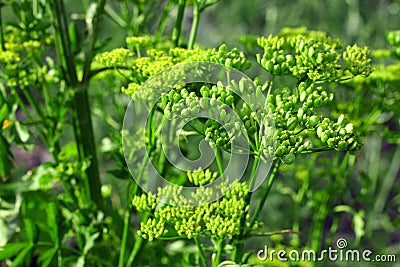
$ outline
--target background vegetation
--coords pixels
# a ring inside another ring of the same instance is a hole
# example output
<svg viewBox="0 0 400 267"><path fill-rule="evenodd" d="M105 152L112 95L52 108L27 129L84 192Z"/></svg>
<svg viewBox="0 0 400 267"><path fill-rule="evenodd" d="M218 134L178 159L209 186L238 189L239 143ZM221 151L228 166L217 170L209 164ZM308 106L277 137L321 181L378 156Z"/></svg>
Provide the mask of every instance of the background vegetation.
<svg viewBox="0 0 400 267"><path fill-rule="evenodd" d="M65 33L65 28L57 1L1 1L2 50L15 51L23 60L14 62L2 53L1 62L1 148L2 168L0 187L0 247L5 246L0 252L1 266L57 266L173 266L198 265L198 251L193 241L152 241L140 247L136 231L139 227L138 214L131 204L133 190L120 148L120 132L124 114L129 98L120 91L125 81L96 74L96 55L120 47L127 47L125 37L157 33L162 12L170 7L163 35L172 40L180 1L98 1L96 6L90 1L64 1L65 15L69 31ZM243 50L254 62L248 73L251 77L265 76L255 62L253 46L242 37L277 34L285 27L300 27L327 32L329 36L341 39L345 45L356 43L371 48L376 72L370 78L342 84L335 91L338 107L332 112L334 116L344 113L355 119L364 137L364 145L357 157L351 157L343 169L344 154L321 153L297 157L294 165L283 165L260 216L265 231L271 232L289 229L303 233L254 237L245 244L244 250L255 252L267 245L276 248L312 248L319 250L335 243L338 238L346 238L350 248L369 249L375 253L394 254L400 259L400 163L399 132L400 116L398 107L400 91L398 40L387 38L387 32L399 29L400 15L400 1L379 0L283 1L250 0L246 1L220 1L204 10L201 17L196 43L204 47L217 47L223 43ZM193 17L192 6L188 5L184 12L180 45L187 46ZM70 52L75 56L75 66L70 66L62 42L64 33L71 37ZM97 149L98 174L92 156L91 141ZM97 25L96 8L101 9L103 4L104 10ZM40 45L26 42L36 40ZM25 48L16 47L24 42ZM92 119L93 129L88 127ZM88 117L89 108L92 116Z"/></svg>

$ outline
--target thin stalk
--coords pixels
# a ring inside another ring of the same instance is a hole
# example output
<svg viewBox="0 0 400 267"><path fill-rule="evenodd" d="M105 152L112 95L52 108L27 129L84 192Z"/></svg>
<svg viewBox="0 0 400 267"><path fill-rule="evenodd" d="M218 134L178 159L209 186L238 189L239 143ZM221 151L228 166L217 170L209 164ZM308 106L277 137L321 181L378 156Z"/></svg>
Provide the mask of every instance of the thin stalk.
<svg viewBox="0 0 400 267"><path fill-rule="evenodd" d="M124 224L123 233L121 241L120 252L119 258L118 267L123 267L124 265L125 256L126 252L126 248L128 237L130 223L131 217L130 203L128 203L125 211L124 220ZM130 181L130 185L127 191L127 197L129 200L130 188L132 187L132 183Z"/></svg>
<svg viewBox="0 0 400 267"><path fill-rule="evenodd" d="M193 49L196 38L199 25L200 17L201 12L200 11L199 5L197 1L194 1L193 4L193 20L189 38L188 47L188 49Z"/></svg>
<svg viewBox="0 0 400 267"><path fill-rule="evenodd" d="M99 166L96 152L96 148L94 138L94 133L92 123L88 94L87 90L76 92L74 99L74 104L77 116L77 121L79 129L78 142L81 145L84 157L85 158L90 158L90 164L86 171L87 176L85 180L87 192L91 200L96 204L98 208L102 209L103 206L101 192L101 184L100 179Z"/></svg>
<svg viewBox="0 0 400 267"><path fill-rule="evenodd" d="M300 216L299 212L300 206L303 200L304 196L307 191L309 187L309 177L307 177L304 182L303 182L301 187L294 200L293 215L293 231L298 232L300 231ZM300 244L300 240L298 235L293 236L294 247L298 247Z"/></svg>
<svg viewBox="0 0 400 267"><path fill-rule="evenodd" d="M75 89L75 93L73 101L74 107L74 125L78 151L82 151L81 160L90 158L91 164L86 170L87 177L83 181L85 185L85 191L91 201L93 201L101 210L103 207L102 202L100 177L93 132L89 102L87 90L91 63L92 62L94 45L97 35L97 24L100 16L103 10L105 1L100 1L92 18L92 23L88 24L88 47L85 53L86 60L83 67L83 77L82 84L79 84L77 74L74 55L71 49L71 44L68 33L68 25L67 18L63 1L57 0L53 0L50 5L52 12L52 18L56 32L56 45L58 58L63 67L65 76L67 83L70 87Z"/></svg>
<svg viewBox="0 0 400 267"><path fill-rule="evenodd" d="M324 219L326 218L328 211L328 203L330 202L330 198L329 194L328 194L324 196L317 213L318 214L316 218L315 219L315 223L313 227L312 228L313 230L311 236L312 236L311 241L311 248L315 251L319 251L321 244L322 240L322 236L324 224Z"/></svg>
<svg viewBox="0 0 400 267"><path fill-rule="evenodd" d="M331 225L329 233L327 238L326 239L326 244L331 244L332 241L334 236L337 232L339 225L339 217L335 216L334 215L333 220L332 225Z"/></svg>
<svg viewBox="0 0 400 267"><path fill-rule="evenodd" d="M240 226L240 232L238 236L237 235L237 239L234 243L234 246L231 258L234 262L239 262L244 246L243 240L245 235L245 231L246 219L248 213L245 213L241 219ZM249 180L250 189L251 188L254 178L256 174L260 158L257 154L254 159L254 160ZM245 200L246 204L249 204L251 199L252 193L250 191Z"/></svg>
<svg viewBox="0 0 400 267"><path fill-rule="evenodd" d="M397 146L397 147L392 157L392 160L389 166L386 171L386 175L384 177L380 190L377 194L376 199L374 205L374 213L372 214L378 214L382 213L390 195L390 191L394 186L396 182L397 174L399 173L400 165L399 167L400 155L400 146Z"/></svg>
<svg viewBox="0 0 400 267"><path fill-rule="evenodd" d="M30 121L33 121L33 119L30 113L25 105L22 100L20 94L19 96L18 92L15 92L16 97L19 104L19 106ZM48 147L49 143L48 145L47 139L43 132L39 127L37 124L33 124L33 126L38 134L41 141Z"/></svg>
<svg viewBox="0 0 400 267"><path fill-rule="evenodd" d="M173 31L172 35L172 39L176 47L180 46L179 45L179 40L181 32L183 17L186 4L186 0L179 0L179 4L177 17L175 25Z"/></svg>
<svg viewBox="0 0 400 267"><path fill-rule="evenodd" d="M136 266L136 262L138 258L138 255L141 251L142 250L145 243L143 238L140 237L135 240L135 243L129 256L127 264L125 266L129 267L130 266ZM138 184L142 177L149 159L148 157L144 157L138 174L137 183L135 180L132 186L132 190L128 190L128 197L129 199L129 194L133 196L134 195L136 195L139 188ZM125 226L127 229L126 231L130 230L129 229L129 225L130 219L129 217L129 221L124 220L124 235L125 233ZM123 259L125 256L125 254L121 260L121 254L120 257L118 267L124 266L123 263ZM126 239L125 242L124 246L126 247ZM124 255L126 251L127 250L124 250ZM122 255L122 251L121 249L121 253ZM121 246L123 245L122 243Z"/></svg>
<svg viewBox="0 0 400 267"><path fill-rule="evenodd" d="M54 0L49 4L52 11L51 15L54 26L56 30L55 35L56 40L55 41L56 48L59 61L62 66L66 80L68 85L72 87L77 87L78 83L78 79L75 67L75 58L73 53L71 49L71 44L68 33L68 24L65 12L63 1Z"/></svg>
<svg viewBox="0 0 400 267"><path fill-rule="evenodd" d="M217 162L218 169L222 178L224 171L224 169L222 159L219 148L217 146L215 149L216 162Z"/></svg>
<svg viewBox="0 0 400 267"><path fill-rule="evenodd" d="M156 32L155 36L156 40L158 40L162 37L163 31L164 33L166 23L169 13L169 12L173 5L173 2L169 0L163 11L163 13L159 23L159 25Z"/></svg>
<svg viewBox="0 0 400 267"><path fill-rule="evenodd" d="M219 264L221 260L222 254L224 247L224 239L219 239L217 242L217 248L215 256L212 262L212 267L217 267Z"/></svg>
<svg viewBox="0 0 400 267"><path fill-rule="evenodd" d="M249 180L249 184L250 188L252 188L254 180L254 176L255 177L257 172L257 168L259 164L260 160L260 156L259 155L255 155L253 164Z"/></svg>
<svg viewBox="0 0 400 267"><path fill-rule="evenodd" d="M94 14L91 18L92 19L87 19L88 23L87 24L87 29L88 33L86 49L84 55L85 53L85 60L83 68L83 77L82 82L83 84L89 81L90 75L90 70L92 62L94 55L94 51L95 43L97 39L98 32L100 19L104 12L105 0L100 0L96 7Z"/></svg>
<svg viewBox="0 0 400 267"><path fill-rule="evenodd" d="M43 113L41 108L39 108L37 101L34 100L31 92L29 88L29 87L22 90L24 93L24 95L29 103L29 104L33 109L35 113L36 113L39 118L40 119L45 122L46 120L46 119ZM47 126L46 124L45 126Z"/></svg>
<svg viewBox="0 0 400 267"><path fill-rule="evenodd" d="M202 262L204 266L204 267L208 267L209 266L203 249L200 242L198 237L196 237L198 236L194 237L195 242L198 249L199 255Z"/></svg>
<svg viewBox="0 0 400 267"><path fill-rule="evenodd" d="M130 256L126 265L126 267L135 266L137 266L136 261L137 263L138 257L144 246L145 240L141 237L137 239L136 240L135 244L131 252Z"/></svg>
<svg viewBox="0 0 400 267"><path fill-rule="evenodd" d="M3 4L0 4L0 40L1 50L5 51L6 50L5 47L4 34L3 29L2 14L2 10Z"/></svg>
<svg viewBox="0 0 400 267"><path fill-rule="evenodd" d="M258 218L259 215L263 207L271 189L277 175L280 165L280 160L278 160L275 164L274 168L269 178L266 191L264 193L262 196L261 200L260 200L255 212L250 222L250 227L248 228L252 228L252 227Z"/></svg>

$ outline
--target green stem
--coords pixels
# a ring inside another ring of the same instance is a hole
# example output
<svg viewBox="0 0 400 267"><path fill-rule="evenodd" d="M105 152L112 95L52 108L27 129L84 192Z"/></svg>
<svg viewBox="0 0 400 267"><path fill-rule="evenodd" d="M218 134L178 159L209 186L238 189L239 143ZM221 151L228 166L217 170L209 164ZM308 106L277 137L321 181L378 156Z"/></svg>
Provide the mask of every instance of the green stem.
<svg viewBox="0 0 400 267"><path fill-rule="evenodd" d="M83 77L82 82L83 84L89 81L90 75L90 70L94 54L95 43L97 39L99 24L101 17L104 12L105 0L100 0L96 7L94 14L91 18L92 19L87 19L88 23L87 24L88 37L87 38L87 48L85 51L85 57L84 55L85 60L83 68Z"/></svg>
<svg viewBox="0 0 400 267"><path fill-rule="evenodd" d="M84 157L90 159L90 166L87 168L86 173L87 176L85 180L87 192L91 200L96 204L98 208L102 209L103 205L102 206L101 186L99 168L94 137L88 94L87 90L86 90L75 93L74 101L75 109L77 114L79 131L78 132L78 143L81 145Z"/></svg>
<svg viewBox="0 0 400 267"><path fill-rule="evenodd" d="M42 131L41 129L42 134L42 138L46 137L46 141L45 143L52 155L55 160L57 160L57 158L59 151L58 146L55 141L54 139L54 135L55 127L52 127L52 125L50 121L49 123L49 118L44 115L43 110L45 109L40 108L37 101L34 98L30 88L28 87L23 90L24 95L26 98L29 104L33 109L36 115L43 124ZM44 92L48 91L46 90L47 86L44 82L42 86ZM46 98L46 104L51 102L49 102Z"/></svg>
<svg viewBox="0 0 400 267"><path fill-rule="evenodd" d="M173 31L172 35L172 39L176 47L180 46L179 45L179 40L181 32L183 17L186 4L186 0L179 0L179 4L177 17L175 25Z"/></svg>
<svg viewBox="0 0 400 267"><path fill-rule="evenodd" d="M143 238L139 237L140 238L136 238L136 240L129 257L128 261L126 265L127 267L132 266L136 266L136 262L138 259L138 253L140 253L145 243ZM131 189L133 190L128 190L128 198L129 200L129 195L132 196L136 195L139 188L138 182L142 179L142 177L147 165L149 158L145 156L142 161L141 166L139 170L137 181L133 181L134 183L133 182ZM124 232L123 239L124 243L125 242L124 246L126 246L126 240L125 241L124 240L124 235L128 233L129 227L130 217L128 222L126 217L124 223ZM124 254L123 257L120 255L119 263L118 267L124 266L123 265L123 260L125 256ZM123 252L125 254L126 250L125 248ZM121 250L121 255L122 253L122 248Z"/></svg>
<svg viewBox="0 0 400 267"><path fill-rule="evenodd" d="M169 0L163 11L163 14L160 20L160 22L157 30L155 35L155 39L158 40L161 38L165 28L166 23L169 13L169 12L173 5L173 2Z"/></svg>
<svg viewBox="0 0 400 267"><path fill-rule="evenodd" d="M240 259L244 246L243 240L245 235L246 218L248 213L246 212L241 219L240 226L240 232L237 238L234 243L234 246L231 258L233 261L239 263ZM254 178L257 172L257 168L260 160L260 156L256 155L255 156L250 176L249 181L249 188L251 188ZM247 206L250 203L252 192L251 193L250 191L245 200Z"/></svg>
<svg viewBox="0 0 400 267"><path fill-rule="evenodd" d="M31 115L20 96L18 92L15 93L17 101L19 104L19 106L30 121L34 121ZM39 127L37 124L33 124L33 126L38 134L40 139L43 143L45 145L48 147L48 141L43 131Z"/></svg>
<svg viewBox="0 0 400 267"><path fill-rule="evenodd" d="M138 257L143 248L145 243L143 238L139 237L136 241L134 246L131 252L130 256L126 265L126 267L135 266L137 266L137 263Z"/></svg>
<svg viewBox="0 0 400 267"><path fill-rule="evenodd" d="M131 205L128 201L127 206L127 207L125 211L124 220L124 224L123 233L121 241L120 252L119 258L118 267L123 267L124 265L126 250L127 243L129 230L130 223L131 217L131 211L130 209ZM127 191L127 197L129 200L130 190L131 192L130 188L132 187L132 183L130 181L130 185Z"/></svg>
<svg viewBox="0 0 400 267"><path fill-rule="evenodd" d="M52 21L54 25L55 31L55 43L58 57L59 61L62 66L66 80L68 85L74 88L78 86L78 79L75 67L75 58L73 53L71 49L71 44L68 33L68 24L65 12L64 2L59 0L53 0L50 4Z"/></svg>
<svg viewBox="0 0 400 267"><path fill-rule="evenodd" d="M255 175L256 177L258 166L260 161L260 157L259 155L255 155L253 164L249 180L249 188L252 188L254 180ZM250 201L251 194L250 192L250 196L249 199Z"/></svg>
<svg viewBox="0 0 400 267"><path fill-rule="evenodd" d="M194 237L195 242L198 249L199 255L202 262L204 266L204 267L208 267L208 263L203 249L200 242L198 237Z"/></svg>
<svg viewBox="0 0 400 267"><path fill-rule="evenodd" d="M275 164L275 165L269 178L266 191L264 193L262 196L261 200L260 200L255 212L250 222L250 227L248 228L252 228L258 217L263 207L271 189L277 175L281 161L278 160Z"/></svg>
<svg viewBox="0 0 400 267"><path fill-rule="evenodd" d="M188 49L193 49L196 38L199 25L200 17L201 11L200 13L199 5L197 1L194 1L193 4L193 20L190 34L189 39L188 45Z"/></svg>
<svg viewBox="0 0 400 267"><path fill-rule="evenodd" d="M41 108L39 108L37 101L34 100L31 92L30 88L25 88L23 91L24 95L29 103L29 104L33 109L37 116L38 116L40 120L44 121L46 123L45 127L47 127L48 126L46 120L46 119L43 113Z"/></svg>
<svg viewBox="0 0 400 267"><path fill-rule="evenodd" d="M292 226L293 231L298 232L300 231L300 216L299 212L300 206L307 191L309 187L309 177L307 177L303 182L301 187L294 200L293 215L293 228ZM293 236L294 247L298 247L300 244L300 240L299 235L294 235L296 236Z"/></svg>
<svg viewBox="0 0 400 267"><path fill-rule="evenodd" d="M88 48L85 52L86 60L83 69L83 77L82 84L79 84L77 74L75 62L68 33L68 24L63 1L57 0L53 0L50 5L52 12L52 18L56 32L56 45L58 58L63 67L66 80L68 85L76 90L73 101L74 107L74 128L78 151L82 151L81 160L89 158L91 162L90 166L86 170L86 178L84 179L85 191L90 200L94 202L98 208L103 209L102 201L100 177L93 130L87 89L91 64L93 56L94 43L97 37L97 25L99 17L103 10L105 1L100 1L95 11L97 13L92 16L92 21L88 26Z"/></svg>
<svg viewBox="0 0 400 267"><path fill-rule="evenodd" d="M220 176L223 177L224 169L223 165L222 156L221 157L220 151L218 147L216 147L215 150L216 161L217 163L218 169L220 173Z"/></svg>
<svg viewBox="0 0 400 267"><path fill-rule="evenodd" d="M314 226L312 228L313 230L311 234L311 248L315 251L319 251L322 241L322 234L324 231L323 229L324 225L324 221L328 213L328 207L330 202L330 198L329 194L328 194L323 197L323 198L317 212L318 215L316 217L314 222Z"/></svg>
<svg viewBox="0 0 400 267"><path fill-rule="evenodd" d="M224 239L219 239L217 242L217 248L215 256L212 262L212 267L217 267L219 264L221 260L222 254L224 247Z"/></svg>
<svg viewBox="0 0 400 267"><path fill-rule="evenodd" d="M1 4L0 7L0 42L1 48L4 52L6 49L5 50L4 34L3 29L2 14L2 10L3 4Z"/></svg>

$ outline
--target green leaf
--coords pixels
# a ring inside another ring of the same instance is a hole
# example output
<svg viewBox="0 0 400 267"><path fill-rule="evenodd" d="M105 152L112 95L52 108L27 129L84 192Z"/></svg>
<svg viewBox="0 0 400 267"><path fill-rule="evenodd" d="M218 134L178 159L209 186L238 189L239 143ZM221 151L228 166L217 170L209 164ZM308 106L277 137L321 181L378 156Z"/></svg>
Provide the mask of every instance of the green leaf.
<svg viewBox="0 0 400 267"><path fill-rule="evenodd" d="M56 247L53 248L48 250L41 255L38 260L40 264L40 266L45 267L50 266L58 250L58 248Z"/></svg>
<svg viewBox="0 0 400 267"><path fill-rule="evenodd" d="M1 247L7 244L8 238L8 228L9 228L7 224L3 218L2 217L0 212L0 247ZM1 209L0 211L2 211Z"/></svg>
<svg viewBox="0 0 400 267"><path fill-rule="evenodd" d="M0 261L11 258L17 254L24 248L30 244L27 242L21 242L19 243L14 243L8 244L1 248L0 249L1 253L0 254Z"/></svg>
<svg viewBox="0 0 400 267"><path fill-rule="evenodd" d="M47 214L47 222L49 227L48 232L52 240L55 244L59 244L59 239L58 234L59 234L57 218L57 211L56 204L53 202L51 202L47 208L46 210Z"/></svg>
<svg viewBox="0 0 400 267"><path fill-rule="evenodd" d="M0 123L2 123L4 119L6 119L9 114L8 106L7 105L3 103L0 109Z"/></svg>
<svg viewBox="0 0 400 267"><path fill-rule="evenodd" d="M30 136L30 135L29 131L27 127L18 122L15 122L15 128L17 131L18 135L20 139L23 143L27 142Z"/></svg>
<svg viewBox="0 0 400 267"><path fill-rule="evenodd" d="M31 256L33 247L34 247L32 243L28 243L28 244L18 255L13 262L10 267L26 266L30 266L32 256L31 258Z"/></svg>
<svg viewBox="0 0 400 267"><path fill-rule="evenodd" d="M24 223L27 237L28 241L31 241L29 242L34 243L36 238L36 228L34 222L30 219L24 219Z"/></svg>
<svg viewBox="0 0 400 267"><path fill-rule="evenodd" d="M12 160L13 156L10 150L10 145L6 139L0 134L0 155L2 155L0 161L0 178L3 177L7 177L10 173L11 170L13 166Z"/></svg>

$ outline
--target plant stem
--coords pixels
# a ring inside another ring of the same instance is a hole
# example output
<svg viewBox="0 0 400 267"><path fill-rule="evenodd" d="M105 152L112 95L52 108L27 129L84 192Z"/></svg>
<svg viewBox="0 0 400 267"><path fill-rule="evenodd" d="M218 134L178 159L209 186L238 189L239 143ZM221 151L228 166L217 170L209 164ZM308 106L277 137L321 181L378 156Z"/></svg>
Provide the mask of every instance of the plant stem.
<svg viewBox="0 0 400 267"><path fill-rule="evenodd" d="M94 139L94 135L91 117L91 115L87 90L86 90L75 93L74 101L78 122L79 131L78 132L78 139L77 141L82 148L84 158L90 158L90 166L87 168L86 173L87 176L85 180L86 186L87 191L91 200L96 204L98 208L102 209L101 185L98 161L96 153L96 148Z"/></svg>
<svg viewBox="0 0 400 267"><path fill-rule="evenodd" d="M138 256L143 248L144 246L144 242L145 240L143 238L139 237L136 241L132 250L130 256L126 265L126 267L135 266L137 266L136 261L138 260Z"/></svg>
<svg viewBox="0 0 400 267"><path fill-rule="evenodd" d="M124 220L124 224L123 233L121 241L120 252L119 258L118 267L123 267L124 265L126 250L127 241L128 237L130 223L131 217L131 208L130 210L131 205L128 201L127 206L125 211ZM129 199L130 192L131 190L132 184L130 181L129 186L129 187L127 191L127 198Z"/></svg>
<svg viewBox="0 0 400 267"><path fill-rule="evenodd" d="M78 79L75 67L75 58L72 52L71 48L71 44L68 33L68 23L66 17L63 1L53 0L50 4L52 20L55 28L55 43L58 57L59 61L62 66L66 80L68 85L74 88L78 86Z"/></svg>
<svg viewBox="0 0 400 267"><path fill-rule="evenodd" d="M277 175L281 161L279 160L277 160L268 181L267 188L265 192L262 196L261 200L260 200L255 212L250 222L250 228L253 226L257 219L265 203L266 199L267 198Z"/></svg>
<svg viewBox="0 0 400 267"><path fill-rule="evenodd" d="M173 31L172 35L172 39L176 47L180 46L179 45L179 41L182 25L183 18L186 2L186 0L179 0L179 4L177 17L175 25Z"/></svg>
<svg viewBox="0 0 400 267"><path fill-rule="evenodd" d="M204 267L208 267L208 263L206 258L205 255L204 251L202 247L198 237L194 237L195 242L198 249L199 255L202 262L204 266Z"/></svg>
<svg viewBox="0 0 400 267"><path fill-rule="evenodd" d="M219 148L217 146L215 149L216 162L217 162L218 169L220 173L220 176L223 177L224 169L222 159Z"/></svg>
<svg viewBox="0 0 400 267"><path fill-rule="evenodd" d="M173 5L173 2L169 0L163 11L163 14L160 20L159 25L156 32L155 37L156 40L158 40L161 38L164 31L165 27L169 12Z"/></svg>
<svg viewBox="0 0 400 267"><path fill-rule="evenodd" d="M245 233L246 228L246 217L248 213L246 212L241 219L240 226L240 232L237 237L237 238L234 243L234 247L231 258L234 262L239 262L243 249L244 246L243 241ZM259 155L255 155L251 172L249 180L249 188L251 188L255 176L257 172L257 168L259 163L260 158ZM245 200L247 206L250 203L252 192L249 192Z"/></svg>
<svg viewBox="0 0 400 267"><path fill-rule="evenodd" d="M219 239L217 242L217 248L216 252L215 257L212 262L212 267L217 267L219 264L221 260L222 252L224 248L224 239Z"/></svg>
<svg viewBox="0 0 400 267"><path fill-rule="evenodd" d="M200 14L199 3L195 0L193 3L193 20L190 34L189 39L188 45L188 49L193 49L197 34L200 18Z"/></svg>
<svg viewBox="0 0 400 267"><path fill-rule="evenodd" d="M33 121L33 119L30 113L24 103L21 97L18 92L15 92L16 97L17 101L19 104L19 106L30 121ZM41 141L47 146L49 145L46 137L42 130L39 127L37 124L33 124L33 126L38 134Z"/></svg>
<svg viewBox="0 0 400 267"><path fill-rule="evenodd" d="M249 188L252 188L254 180L254 178L256 175L258 166L260 161L260 157L259 155L255 155L253 164L249 180ZM249 198L251 197L251 193L250 192L250 196Z"/></svg>
<svg viewBox="0 0 400 267"><path fill-rule="evenodd" d="M89 199L101 209L103 208L102 202L100 177L95 144L87 89L88 85L91 62L93 57L94 44L97 36L97 26L98 18L102 12L105 1L100 1L92 18L92 22L88 26L89 35L88 36L88 48L85 53L86 57L83 70L83 77L82 84L79 85L74 57L71 48L71 44L68 33L68 24L63 1L59 0L53 0L50 5L52 12L52 18L56 32L56 45L58 58L64 70L64 77L70 87L75 89L75 93L73 101L74 107L74 128L78 151L82 152L80 159L90 158L91 164L86 170L86 177L83 181L85 185L85 191Z"/></svg>
<svg viewBox="0 0 400 267"><path fill-rule="evenodd" d="M85 60L83 68L83 73L82 84L89 82L90 74L90 70L94 54L94 49L98 34L99 22L104 11L105 0L100 0L96 6L93 16L89 15L89 18L86 19L87 23L87 28L88 34L86 48L84 55Z"/></svg>
<svg viewBox="0 0 400 267"><path fill-rule="evenodd" d="M127 197L129 201L130 197L136 195L139 188L139 183L142 178L144 172L146 168L149 158L145 156L142 161L137 178L130 187L127 192ZM125 213L124 224L124 230L122 239L121 250L118 267L123 266L125 256L126 248L126 241L127 241L126 237L128 233L129 229L129 225L131 217L129 209L128 209L129 219L127 219ZM133 264L138 260L138 254L142 249L145 243L143 238L139 237L140 238L136 238L135 243L133 247L127 263L125 266L137 266ZM122 252L125 255L121 256ZM130 203L127 204L130 206Z"/></svg>
<svg viewBox="0 0 400 267"><path fill-rule="evenodd" d="M3 4L0 4L0 40L1 50L3 51L7 50L5 49L4 34L3 29L2 14L2 10Z"/></svg>

